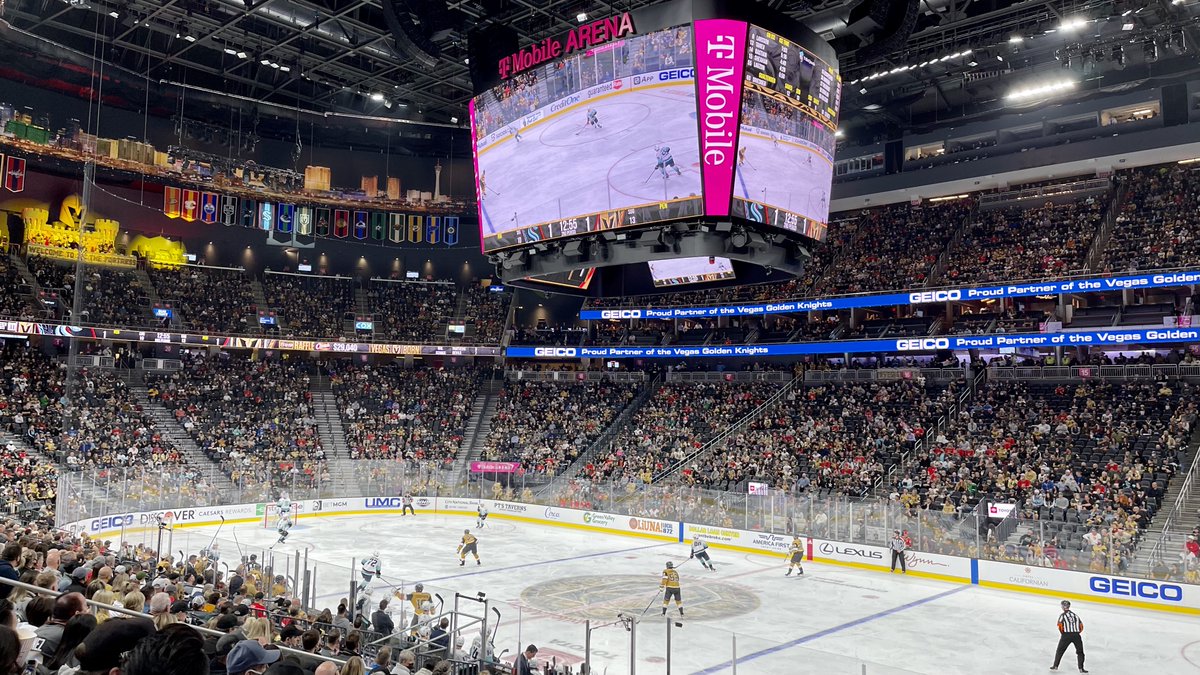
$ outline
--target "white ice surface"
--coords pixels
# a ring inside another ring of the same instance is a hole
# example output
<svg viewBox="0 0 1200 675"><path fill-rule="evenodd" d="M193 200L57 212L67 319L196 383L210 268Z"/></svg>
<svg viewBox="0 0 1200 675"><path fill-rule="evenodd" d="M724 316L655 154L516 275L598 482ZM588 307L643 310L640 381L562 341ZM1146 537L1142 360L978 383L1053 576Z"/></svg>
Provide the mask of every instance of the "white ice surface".
<svg viewBox="0 0 1200 675"><path fill-rule="evenodd" d="M833 172L832 164L815 150L806 146L783 141L776 144L770 139L754 134L752 129L743 128L739 142L739 148L746 148L745 163L738 167L733 194L744 199L765 203L822 222L828 221L829 193Z"/></svg>
<svg viewBox="0 0 1200 675"><path fill-rule="evenodd" d="M385 586L423 582L453 606L455 591L468 595L485 592L502 613L496 651L508 648L510 658L522 644L536 643L545 655L576 663L583 657L584 618L607 624L620 612L638 614L651 603L637 630L637 674L666 674L666 626L656 599L659 574L668 559L679 565L686 613L683 627L672 630L671 672L676 674L729 673L735 632L739 675L805 673L868 673L1047 673L1056 643L1057 602L1050 598L812 563L806 564L803 579L785 578L783 559L712 549L717 571L711 572L689 560L687 545L492 519L479 534L482 566L460 567L454 551L464 528L474 529L474 517L421 514L416 517L352 516L300 520L287 543L272 551L279 567L306 551L310 566L316 566L319 604L334 607L357 576L351 562L378 549L385 578L372 588L376 600L388 592ZM1200 619L1081 602L1073 605L1084 621L1088 669L1093 673L1187 674L1200 672ZM619 625L596 629L592 635L594 673L629 674L629 635ZM276 535L260 525L227 526L219 535L226 561L236 559L234 535L245 553L263 554ZM216 528L176 530L173 548L193 553L208 542ZM1061 672L1075 672L1073 652L1068 649Z"/></svg>
<svg viewBox="0 0 1200 675"><path fill-rule="evenodd" d="M479 155L479 171L486 176L486 188L481 205L484 215L483 232L490 234L581 215L700 194L699 145L695 114L694 84L689 83L621 93L569 111L521 130L521 142L509 136ZM671 170L666 180L655 170L657 146L668 145L682 176ZM595 108L601 128L585 126L586 108Z"/></svg>

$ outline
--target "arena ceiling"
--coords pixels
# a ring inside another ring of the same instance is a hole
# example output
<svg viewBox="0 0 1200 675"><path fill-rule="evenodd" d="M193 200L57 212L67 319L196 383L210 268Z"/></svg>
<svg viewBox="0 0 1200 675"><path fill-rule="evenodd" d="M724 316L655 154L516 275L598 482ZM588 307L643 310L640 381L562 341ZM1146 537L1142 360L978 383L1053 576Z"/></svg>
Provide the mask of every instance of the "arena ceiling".
<svg viewBox="0 0 1200 675"><path fill-rule="evenodd" d="M113 76L120 71L165 90L167 83L183 83L201 95L351 114L412 119L453 126L461 124L471 90L467 45L469 32L493 22L515 28L523 45L572 27L581 13L594 17L652 4L651 0L165 0L1 0L6 56L41 52L44 61L74 61L77 67L103 60ZM831 41L840 54L846 95L842 116L850 126L946 124L984 110L1018 80L1069 68L1113 91L1196 69L1200 0L1012 1L1008 0L764 0L766 4L806 23ZM398 42L385 19L385 4L427 55L417 59L411 41ZM1063 22L1085 19L1084 28L1062 31ZM1145 41L1155 41L1153 60L1146 55ZM1181 31L1182 51L1171 40Z"/></svg>

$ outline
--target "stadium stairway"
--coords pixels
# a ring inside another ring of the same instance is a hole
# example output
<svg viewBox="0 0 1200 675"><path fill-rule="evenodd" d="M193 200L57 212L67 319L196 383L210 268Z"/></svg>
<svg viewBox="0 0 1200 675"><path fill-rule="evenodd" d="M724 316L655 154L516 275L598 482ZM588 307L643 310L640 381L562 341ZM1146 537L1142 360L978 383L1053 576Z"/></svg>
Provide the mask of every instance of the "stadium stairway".
<svg viewBox="0 0 1200 675"><path fill-rule="evenodd" d="M471 420L463 436L452 471L453 476L466 476L471 461L476 461L480 458L491 429L491 425L504 383L503 378L493 378L486 381L472 403Z"/></svg>
<svg viewBox="0 0 1200 675"><path fill-rule="evenodd" d="M140 403L143 412L151 418L165 437L183 454L189 464L197 468L202 474L208 483L218 490L232 494L235 490L235 486L219 465L206 455L187 432L176 420L174 414L161 404L150 400L147 389L138 378L129 384L130 391Z"/></svg>
<svg viewBox="0 0 1200 675"><path fill-rule="evenodd" d="M147 272L139 266L132 270L133 274L142 285L152 306L156 304L161 304L162 300L157 290Z"/></svg>
<svg viewBox="0 0 1200 675"><path fill-rule="evenodd" d="M259 310L266 310L270 308L267 305L265 293L260 280L254 276L250 276L248 280L255 306ZM255 317L252 322L250 332L257 333L262 332L261 326Z"/></svg>
<svg viewBox="0 0 1200 675"><path fill-rule="evenodd" d="M26 265L23 259L16 255L9 255L9 262L17 271L21 277L29 286L32 289L35 299L40 287L36 279Z"/></svg>
<svg viewBox="0 0 1200 675"><path fill-rule="evenodd" d="M1194 432L1180 467L1190 467L1193 475L1179 474L1172 480L1163 496L1162 505L1151 520L1130 564L1130 572L1136 575L1148 575L1155 559L1160 557L1169 564L1178 561L1191 528L1200 522L1200 491L1196 483L1200 476L1194 475L1200 468L1196 464L1200 431ZM1172 513L1178 514L1174 523L1167 523ZM1188 493L1183 493L1185 484L1190 487Z"/></svg>
<svg viewBox="0 0 1200 675"><path fill-rule="evenodd" d="M350 455L340 411L336 397L327 378L322 376L311 378L309 389L312 394L313 415L317 422L317 429L325 453L327 466L332 484L331 488L334 494L351 494L354 489L354 461Z"/></svg>
<svg viewBox="0 0 1200 675"><path fill-rule="evenodd" d="M623 429L629 425L636 414L660 387L663 381L662 373L657 373L642 389L638 394L613 420L607 429L567 467L562 471L546 486L540 490L538 494L551 494L565 482L579 475L585 466L593 460L600 451L610 445Z"/></svg>

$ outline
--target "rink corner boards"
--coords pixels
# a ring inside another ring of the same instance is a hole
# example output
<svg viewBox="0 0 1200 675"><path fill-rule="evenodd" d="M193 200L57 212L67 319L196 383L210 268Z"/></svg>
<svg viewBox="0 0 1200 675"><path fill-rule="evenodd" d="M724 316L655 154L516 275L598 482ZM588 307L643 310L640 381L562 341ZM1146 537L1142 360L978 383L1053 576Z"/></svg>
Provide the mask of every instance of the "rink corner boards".
<svg viewBox="0 0 1200 675"><path fill-rule="evenodd" d="M1200 617L1200 586L969 558L913 551L905 552L906 576L993 589ZM489 510L490 518L685 544L700 536L714 549L779 558L781 566L792 541L791 535L614 514L596 511L486 499L447 497L412 497L417 517L431 515L473 518L480 503ZM109 514L63 524L58 528L72 535L87 534L90 538L128 540L154 535L162 518L168 517L174 529L267 522L268 504L262 502L232 505L184 507L166 510ZM803 537L806 561L819 565L833 565L890 574L890 551L887 547ZM298 520L305 521L326 517L401 515L402 497L346 497L293 501Z"/></svg>

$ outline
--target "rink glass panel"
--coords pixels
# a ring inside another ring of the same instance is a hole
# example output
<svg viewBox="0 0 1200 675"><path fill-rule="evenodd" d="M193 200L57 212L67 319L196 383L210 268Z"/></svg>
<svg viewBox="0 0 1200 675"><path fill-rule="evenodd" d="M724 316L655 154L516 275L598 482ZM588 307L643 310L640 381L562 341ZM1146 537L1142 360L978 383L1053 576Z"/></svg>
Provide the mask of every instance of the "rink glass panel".
<svg viewBox="0 0 1200 675"><path fill-rule="evenodd" d="M356 461L353 474L336 482L320 472L309 478L286 474L261 481L243 480L229 489L217 489L214 477L195 473L175 474L132 467L94 471L63 472L59 477L56 522L60 524L107 515L188 507L275 501L284 490L293 501L350 496L468 497L573 508L727 528L886 547L893 531L902 530L912 540L912 552L923 552L1134 577L1128 550L1138 542L1118 540L1102 529L1099 545L1069 545L1060 540L1055 552L1036 542L1050 542L1060 530L1048 521L1023 521L1013 516L998 522L976 513L946 514L934 510L906 509L884 498L851 498L847 496L776 490L767 495L752 495L680 486L645 485L633 482L600 482L526 474L506 476L484 475L471 480L463 474L395 461ZM1163 548L1157 554L1172 583L1186 583L1185 568ZM1005 544L1012 533L1029 534L1030 545ZM142 533L148 546L155 534Z"/></svg>

